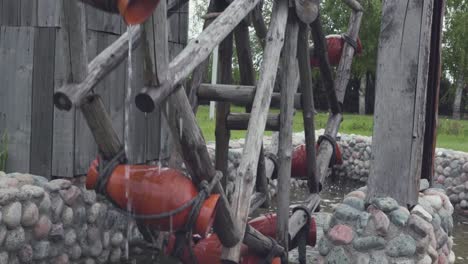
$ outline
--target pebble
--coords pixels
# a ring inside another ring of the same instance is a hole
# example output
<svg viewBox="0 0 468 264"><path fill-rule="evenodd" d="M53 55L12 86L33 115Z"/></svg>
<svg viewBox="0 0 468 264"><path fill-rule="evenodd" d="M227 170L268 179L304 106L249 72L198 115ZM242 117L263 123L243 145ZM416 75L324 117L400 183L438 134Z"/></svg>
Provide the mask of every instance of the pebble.
<svg viewBox="0 0 468 264"><path fill-rule="evenodd" d="M19 226L21 222L22 212L22 204L19 202L15 202L5 207L3 210L2 217L3 215L3 221L9 229L13 229Z"/></svg>
<svg viewBox="0 0 468 264"><path fill-rule="evenodd" d="M110 255L110 259L109 259L111 263L119 263L120 260L122 255L122 250L120 248L116 248L114 249L113 249Z"/></svg>
<svg viewBox="0 0 468 264"><path fill-rule="evenodd" d="M63 224L59 223L60 224L53 224L50 231L49 236L51 241L56 242L62 241L64 238L64 233Z"/></svg>
<svg viewBox="0 0 468 264"><path fill-rule="evenodd" d="M35 225L39 218L39 210L35 203L31 203L33 202L28 202L23 208L21 223L24 227L30 227Z"/></svg>
<svg viewBox="0 0 468 264"><path fill-rule="evenodd" d="M390 222L386 214L383 212L379 210L374 210L376 211L371 212L373 218L376 231L380 236L386 236L389 228Z"/></svg>
<svg viewBox="0 0 468 264"><path fill-rule="evenodd" d="M111 242L112 246L117 247L119 247L123 241L124 239L124 237L122 233L121 232L117 232L113 234L111 238Z"/></svg>
<svg viewBox="0 0 468 264"><path fill-rule="evenodd" d="M390 218L391 222L397 226L401 227L405 226L408 220L410 215L409 211L405 208L403 207L399 207L399 208L395 210L390 213Z"/></svg>
<svg viewBox="0 0 468 264"><path fill-rule="evenodd" d="M351 243L351 242L353 238L353 232L352 228L346 225L335 225L328 233L328 235L331 241L336 245L343 245Z"/></svg>
<svg viewBox="0 0 468 264"><path fill-rule="evenodd" d="M76 244L72 246L69 251L69 255L72 260L77 260L81 257L82 253L82 250L80 246Z"/></svg>
<svg viewBox="0 0 468 264"><path fill-rule="evenodd" d="M387 246L386 251L387 255L388 255L392 257L410 257L414 255L416 251L416 242L411 236L403 234L400 234L400 235L391 240L390 241Z"/></svg>
<svg viewBox="0 0 468 264"><path fill-rule="evenodd" d="M35 198L42 198L44 195L44 189L40 187L32 185L25 185L20 188L21 192L28 194L28 196Z"/></svg>
<svg viewBox="0 0 468 264"><path fill-rule="evenodd" d="M88 212L88 216L87 217L88 223L90 223L91 224L96 222L99 216L99 215L102 205L101 203L96 203L92 205Z"/></svg>
<svg viewBox="0 0 468 264"><path fill-rule="evenodd" d="M102 241L98 240L92 243L89 248L89 252L92 257L96 257L100 256L103 251L103 247L101 242ZM108 252L109 252L109 250L105 250ZM106 259L107 261L107 256Z"/></svg>
<svg viewBox="0 0 468 264"><path fill-rule="evenodd" d="M68 264L69 262L69 256L66 254L64 253L54 259L54 264Z"/></svg>
<svg viewBox="0 0 468 264"><path fill-rule="evenodd" d="M41 215L39 219L34 227L33 232L36 239L39 240L43 239L47 237L50 231L52 224L52 223L49 218L45 215Z"/></svg>
<svg viewBox="0 0 468 264"><path fill-rule="evenodd" d="M49 213L51 205L51 202L50 197L48 193L45 193L43 198L39 205L39 209L40 213L47 214Z"/></svg>
<svg viewBox="0 0 468 264"><path fill-rule="evenodd" d="M74 186L71 186L71 187L65 190L60 190L59 192L61 197L65 203L66 204L69 206L74 206L74 205L77 200L81 195L81 191L78 187Z"/></svg>
<svg viewBox="0 0 468 264"><path fill-rule="evenodd" d="M415 214L421 217L428 222L432 222L432 218L433 218L431 214L426 211L422 206L418 204L418 205L415 206L411 212L413 214Z"/></svg>
<svg viewBox="0 0 468 264"><path fill-rule="evenodd" d="M17 255L19 259L22 263L28 263L32 262L33 258L33 250L31 246L32 245L26 244L18 251Z"/></svg>
<svg viewBox="0 0 468 264"><path fill-rule="evenodd" d="M390 212L398 208L398 203L393 198L389 197L385 197L381 198L377 198L373 199L372 204L374 204L376 207L385 212Z"/></svg>
<svg viewBox="0 0 468 264"><path fill-rule="evenodd" d="M19 190L16 188L9 188L7 189L0 189L0 205L6 205L15 200L18 194L19 194Z"/></svg>
<svg viewBox="0 0 468 264"><path fill-rule="evenodd" d="M8 231L5 240L5 248L9 251L14 251L20 249L25 243L25 233L23 228L22 227L18 227L18 228Z"/></svg>
<svg viewBox="0 0 468 264"><path fill-rule="evenodd" d="M385 248L385 239L381 237L375 236L370 236L366 237L362 237L356 238L353 242L353 247L357 250L362 251L366 251L376 249L381 249Z"/></svg>
<svg viewBox="0 0 468 264"><path fill-rule="evenodd" d="M33 245L34 257L33 255L34 260L41 260L49 256L49 253L50 245L49 241L40 241Z"/></svg>
<svg viewBox="0 0 468 264"><path fill-rule="evenodd" d="M51 192L55 192L63 189L67 189L70 188L71 184L71 182L67 180L61 179L56 179L47 183L45 186L46 189Z"/></svg>
<svg viewBox="0 0 468 264"><path fill-rule="evenodd" d="M64 226L64 227L68 227L73 224L74 216L73 209L70 207L66 206L64 210L63 209L62 218L62 222Z"/></svg>
<svg viewBox="0 0 468 264"><path fill-rule="evenodd" d="M65 245L70 246L71 246L76 242L77 236L75 230L71 229L65 232L64 241Z"/></svg>

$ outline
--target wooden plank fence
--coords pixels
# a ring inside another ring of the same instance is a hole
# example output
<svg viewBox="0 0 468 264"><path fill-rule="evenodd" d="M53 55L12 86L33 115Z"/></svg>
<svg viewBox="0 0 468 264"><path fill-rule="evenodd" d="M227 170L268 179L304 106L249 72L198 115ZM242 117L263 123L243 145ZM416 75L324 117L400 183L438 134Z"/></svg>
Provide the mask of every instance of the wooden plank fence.
<svg viewBox="0 0 468 264"><path fill-rule="evenodd" d="M19 172L36 174L48 177L71 177L86 174L89 164L97 156L97 147L81 112L74 109L70 111L61 111L53 106L53 93L71 79L69 37L64 25L63 0L30 0L26 1L8 0L0 0L0 99L0 135L7 132L9 156L6 167L6 172ZM164 158L168 158L171 151L169 134L160 121L159 112L150 115L142 113L133 105L130 110L130 161L136 163L145 163L159 158L161 145L164 149ZM126 26L118 15L106 13L86 6L88 62L126 31ZM127 62L125 61L93 89L100 94L109 113L118 136L122 139L124 130L124 103L127 84ZM175 10L168 21L170 59L176 56L186 45L188 36L188 3ZM143 51L140 46L133 52L133 77L132 90L135 95L143 85Z"/></svg>

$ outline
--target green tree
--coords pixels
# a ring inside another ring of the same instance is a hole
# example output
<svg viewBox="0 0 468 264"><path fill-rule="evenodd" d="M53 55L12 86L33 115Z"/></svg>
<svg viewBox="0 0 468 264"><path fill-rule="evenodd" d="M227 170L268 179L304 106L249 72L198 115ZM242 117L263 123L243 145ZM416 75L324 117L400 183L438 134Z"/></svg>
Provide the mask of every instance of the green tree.
<svg viewBox="0 0 468 264"><path fill-rule="evenodd" d="M459 119L461 110L461 103L464 90L468 82L468 31L467 27L468 19L468 1L464 0L449 0L446 2L445 25L443 44L443 68L446 78L453 80L452 88L449 91L451 96L448 97L453 98L453 114L454 118Z"/></svg>

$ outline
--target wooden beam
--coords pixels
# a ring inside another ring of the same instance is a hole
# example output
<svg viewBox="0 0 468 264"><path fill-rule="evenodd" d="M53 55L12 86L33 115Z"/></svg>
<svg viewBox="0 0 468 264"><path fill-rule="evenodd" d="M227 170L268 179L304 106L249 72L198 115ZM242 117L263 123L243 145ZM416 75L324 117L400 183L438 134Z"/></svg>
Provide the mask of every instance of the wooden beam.
<svg viewBox="0 0 468 264"><path fill-rule="evenodd" d="M284 44L285 29L288 15L288 1L276 1L274 4L271 21L264 53L263 60L252 111L252 117L248 127L248 131L241 161L238 170L238 174L236 180L236 189L232 197L232 207L234 211L234 218L239 225L239 229L244 231L247 221L251 196L255 185L258 160L260 150L272 93L279 61L280 52ZM225 262L233 262L237 263L240 259L240 252L241 242L233 247L229 248L224 247L221 259Z"/></svg>
<svg viewBox="0 0 468 264"><path fill-rule="evenodd" d="M128 33L125 33L114 43L103 51L90 62L88 66L88 73L85 79L83 79L81 83L68 84L59 89L54 95L54 103L57 108L68 111L72 108L73 105L79 104L82 99L88 94L90 90L98 84L101 80L124 60L128 52ZM136 48L136 47L141 35L141 29L139 25L133 32L132 30L132 39L134 42L133 47Z"/></svg>
<svg viewBox="0 0 468 264"><path fill-rule="evenodd" d="M286 250L286 260L289 246L288 219L289 219L291 166L292 158L292 130L294 111L293 104L294 98L298 85L296 77L298 30L298 20L294 11L290 9L289 13L285 39L285 43L283 49L281 65L281 95L280 118L280 127L278 149L278 182L277 201L278 205L277 212L277 240Z"/></svg>
<svg viewBox="0 0 468 264"><path fill-rule="evenodd" d="M255 30L255 32L260 43L263 49L265 46L265 42L267 34L267 27L264 20L262 12L263 6L263 1L261 1L254 9L252 13L252 23Z"/></svg>
<svg viewBox="0 0 468 264"><path fill-rule="evenodd" d="M224 12L218 17L196 38L190 42L187 46L169 65L168 77L166 81L156 89L152 89L144 88L141 92L135 99L136 104L139 109L144 112L152 112L154 108L167 98L174 90L178 88L178 84L189 76L192 71L210 55L213 50L241 21L255 6L260 0L236 0L226 8Z"/></svg>
<svg viewBox="0 0 468 264"><path fill-rule="evenodd" d="M308 223L309 219L309 215L304 212L305 211L299 210L298 209L291 217L289 221L289 237L291 240L294 239L299 232L306 223ZM315 209L319 206L321 199L319 194L315 193L313 194L312 194L307 198L306 205L307 210L311 213L315 211Z"/></svg>
<svg viewBox="0 0 468 264"><path fill-rule="evenodd" d="M356 12L360 12L364 11L360 3L356 0L343 0L344 3L349 6L352 10Z"/></svg>
<svg viewBox="0 0 468 264"><path fill-rule="evenodd" d="M418 204L419 190L419 180L421 176L426 110L426 99L431 41L430 42L433 8L434 1L415 2L411 1L389 1L383 7L382 20L377 62L374 132L372 148L373 161L371 167L366 200L370 201L376 197L389 196L398 201L400 205L410 207Z"/></svg>
<svg viewBox="0 0 468 264"><path fill-rule="evenodd" d="M327 43L323 31L320 16L311 25L312 32L312 36L314 43L314 53L317 54L319 62L319 67L322 79L323 84L327 92L328 101L332 113L337 114L342 110L335 91L335 84L333 80L333 72L329 62Z"/></svg>
<svg viewBox="0 0 468 264"><path fill-rule="evenodd" d="M299 25L299 29L297 49L297 56L299 68L300 80L302 94L303 116L305 140L306 145L307 163L307 175L309 191L312 193L319 193L319 184L320 180L317 176L315 131L314 116L315 112L312 77L312 72L309 60L310 57L308 45L309 36L309 32L307 24L301 22Z"/></svg>
<svg viewBox="0 0 468 264"><path fill-rule="evenodd" d="M223 101L230 102L236 105L243 106L247 106L252 104L255 94L255 86L228 85L224 85L202 84L199 89L198 94L199 100L204 101ZM272 93L272 99L271 97L270 107L275 108L279 108L280 104L280 93ZM294 109L301 109L301 94L295 94L294 103Z"/></svg>
<svg viewBox="0 0 468 264"><path fill-rule="evenodd" d="M215 136L216 140L215 145L215 166L216 170L221 171L224 175L228 175L228 160L229 148L230 132L227 126L226 120L228 115L230 114L230 103L226 102L216 102L216 119ZM219 45L219 83L228 84L232 83L232 67L233 45L233 34L229 34L224 41ZM225 188L227 184L227 176L222 179L222 186Z"/></svg>
<svg viewBox="0 0 468 264"><path fill-rule="evenodd" d="M96 94L86 96L80 108L92 133L100 153L105 160L110 160L122 150L123 146L115 130L112 125L112 121L106 109L101 97Z"/></svg>
<svg viewBox="0 0 468 264"><path fill-rule="evenodd" d="M227 116L226 124L229 130L247 130L249 121L250 121L251 115L252 114L246 113L232 113ZM279 131L280 125L279 116L281 115L277 114L268 114L267 119L265 130L270 131Z"/></svg>

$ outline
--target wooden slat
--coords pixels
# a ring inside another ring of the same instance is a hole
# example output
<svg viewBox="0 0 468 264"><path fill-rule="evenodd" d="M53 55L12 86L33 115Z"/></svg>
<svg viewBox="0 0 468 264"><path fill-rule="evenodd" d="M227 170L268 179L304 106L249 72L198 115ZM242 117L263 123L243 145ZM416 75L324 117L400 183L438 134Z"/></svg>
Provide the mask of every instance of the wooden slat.
<svg viewBox="0 0 468 264"><path fill-rule="evenodd" d="M0 94L0 133L8 133L8 158L6 166L8 171L28 172L30 165L30 147L31 125L31 108L32 92L33 70L33 61L35 37L35 29L28 27L1 27L0 58L0 82L2 86Z"/></svg>
<svg viewBox="0 0 468 264"><path fill-rule="evenodd" d="M399 1L397 2L385 2L383 7L381 31L379 43L376 86L376 102L374 126L373 151L374 161L371 167L371 176L368 183L368 200L382 196L391 196L404 206L411 206L417 204L419 189L419 179L421 175L422 154L425 120L425 107L429 59L431 25L432 21L432 1L417 2L413 1Z"/></svg>
<svg viewBox="0 0 468 264"><path fill-rule="evenodd" d="M53 140L52 165L52 176L67 177L73 177L74 152L75 116L75 108L72 108L69 112L62 111L54 107ZM54 89L56 92L59 88L67 83L70 77L70 55L68 43L68 35L65 29L57 29L56 42L55 63L55 72Z"/></svg>
<svg viewBox="0 0 468 264"><path fill-rule="evenodd" d="M38 0L39 2L37 8L37 18L38 22L37 23L39 27L60 27L63 16L62 6L64 2L69 0Z"/></svg>
<svg viewBox="0 0 468 264"><path fill-rule="evenodd" d="M25 26L36 26L38 20L37 16L38 0L30 0L26 1L19 1L21 5L21 18L20 25Z"/></svg>
<svg viewBox="0 0 468 264"><path fill-rule="evenodd" d="M53 101L52 101L54 89L54 68L56 37L56 29L52 28L37 28L35 36L34 55L32 96L31 127L31 159L29 172L38 175L42 175L48 178L51 174L52 164L53 110Z"/></svg>
<svg viewBox="0 0 468 264"><path fill-rule="evenodd" d="M0 21L2 26L19 26L21 21L21 1L15 0L2 0L2 12L0 17Z"/></svg>
<svg viewBox="0 0 468 264"><path fill-rule="evenodd" d="M88 29L98 31L119 34L121 33L121 28L124 23L122 19L119 14L114 14L107 12L105 12L88 5L86 7L87 21L87 25Z"/></svg>
<svg viewBox="0 0 468 264"><path fill-rule="evenodd" d="M264 54L255 98L253 104L252 117L249 123L248 131L241 161L238 170L238 174L236 180L236 189L232 197L232 208L234 211L234 218L239 225L240 230L244 230L247 222L250 200L255 185L258 160L261 145L272 93L279 61L280 52L283 46L285 30L288 14L288 1L279 1L274 3L273 11ZM226 262L238 262L240 258L240 250L241 242L234 247L228 248L223 248L222 259ZM239 1L234 1L232 5Z"/></svg>

